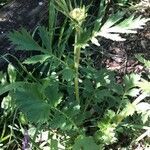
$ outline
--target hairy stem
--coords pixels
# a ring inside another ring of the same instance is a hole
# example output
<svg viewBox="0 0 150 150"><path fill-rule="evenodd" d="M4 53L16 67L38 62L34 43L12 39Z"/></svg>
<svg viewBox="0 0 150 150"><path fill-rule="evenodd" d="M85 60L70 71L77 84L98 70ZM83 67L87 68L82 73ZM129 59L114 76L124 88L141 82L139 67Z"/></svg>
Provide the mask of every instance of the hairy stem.
<svg viewBox="0 0 150 150"><path fill-rule="evenodd" d="M78 35L79 37L80 32L76 30L75 37L75 41L74 45L75 43L74 48L74 61L75 75L74 84L75 82L75 94L77 102L80 103L79 92L79 73L78 69L79 69L80 55L81 48L77 45Z"/></svg>

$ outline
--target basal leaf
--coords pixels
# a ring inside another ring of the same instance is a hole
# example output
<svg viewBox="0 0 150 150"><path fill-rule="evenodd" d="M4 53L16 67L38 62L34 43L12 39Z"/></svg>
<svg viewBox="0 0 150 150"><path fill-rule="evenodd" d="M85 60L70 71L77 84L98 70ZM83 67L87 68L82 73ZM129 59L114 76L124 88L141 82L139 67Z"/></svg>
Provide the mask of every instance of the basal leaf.
<svg viewBox="0 0 150 150"><path fill-rule="evenodd" d="M42 41L42 43L45 47L46 49L51 50L51 46L50 39L49 40L50 36L48 30L43 26L38 28L39 32L39 35Z"/></svg>
<svg viewBox="0 0 150 150"><path fill-rule="evenodd" d="M42 94L41 94L37 84L33 85L29 84L31 85L27 85L22 88L18 89L14 92L14 98L16 99L16 103L20 110L21 111L25 114L26 114L28 118L31 122L38 123L44 123L49 119L50 111L50 107L48 103L43 99Z"/></svg>
<svg viewBox="0 0 150 150"><path fill-rule="evenodd" d="M13 90L21 87L26 83L24 82L15 82L10 84L4 85L0 85L0 95L4 94L5 93Z"/></svg>
<svg viewBox="0 0 150 150"><path fill-rule="evenodd" d="M26 32L28 31L22 28L21 31L17 31L11 32L8 34L9 40L12 41L13 44L16 45L16 50L20 50L33 51L40 51L44 52L44 49L41 47L40 46L32 37L29 32Z"/></svg>
<svg viewBox="0 0 150 150"><path fill-rule="evenodd" d="M45 61L52 56L45 54L42 55L36 55L26 59L23 63L26 64L32 64L41 63L41 64L45 62Z"/></svg>

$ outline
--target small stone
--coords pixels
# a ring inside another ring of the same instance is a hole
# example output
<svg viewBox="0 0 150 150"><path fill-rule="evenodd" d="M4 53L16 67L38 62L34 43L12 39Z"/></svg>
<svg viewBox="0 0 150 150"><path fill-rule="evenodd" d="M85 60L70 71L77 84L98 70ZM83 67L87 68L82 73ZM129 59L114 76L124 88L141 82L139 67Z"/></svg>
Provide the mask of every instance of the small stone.
<svg viewBox="0 0 150 150"><path fill-rule="evenodd" d="M39 6L42 6L43 4L43 2L39 2Z"/></svg>

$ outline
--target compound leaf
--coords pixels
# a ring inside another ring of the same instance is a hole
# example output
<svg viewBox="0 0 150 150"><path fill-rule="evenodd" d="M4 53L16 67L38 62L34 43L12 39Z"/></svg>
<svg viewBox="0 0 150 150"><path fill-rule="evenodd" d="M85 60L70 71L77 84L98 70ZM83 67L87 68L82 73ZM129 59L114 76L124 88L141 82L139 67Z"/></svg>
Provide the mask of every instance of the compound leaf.
<svg viewBox="0 0 150 150"><path fill-rule="evenodd" d="M48 103L46 103L42 97L38 88L38 85L36 84L28 85L24 86L24 88L17 89L14 94L15 100L16 98L16 103L21 111L26 114L28 118L31 122L38 123L44 123L49 119L50 111L50 107Z"/></svg>
<svg viewBox="0 0 150 150"><path fill-rule="evenodd" d="M45 88L45 92L44 93L45 95L48 99L48 103L49 103L51 107L56 107L62 100L62 95L63 94L59 93L58 84L59 83L55 82Z"/></svg>
<svg viewBox="0 0 150 150"><path fill-rule="evenodd" d="M36 55L26 59L23 63L26 64L30 64L43 63L49 58L52 56L45 54L42 55Z"/></svg>
<svg viewBox="0 0 150 150"><path fill-rule="evenodd" d="M16 50L20 50L33 51L40 51L44 52L44 49L34 40L30 34L26 29L22 28L21 31L18 31L10 32L8 36L9 40L12 41L13 44L16 45Z"/></svg>

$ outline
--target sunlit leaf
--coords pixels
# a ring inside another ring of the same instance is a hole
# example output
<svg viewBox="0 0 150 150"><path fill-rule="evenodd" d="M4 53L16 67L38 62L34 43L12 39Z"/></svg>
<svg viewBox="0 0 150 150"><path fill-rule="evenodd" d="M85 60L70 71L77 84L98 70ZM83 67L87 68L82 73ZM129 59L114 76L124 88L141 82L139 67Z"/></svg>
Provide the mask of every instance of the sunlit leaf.
<svg viewBox="0 0 150 150"><path fill-rule="evenodd" d="M138 87L139 85L140 89L149 94L150 94L150 82L144 79L142 79L140 83L139 81L137 84Z"/></svg>
<svg viewBox="0 0 150 150"><path fill-rule="evenodd" d="M45 54L41 55L36 55L26 59L23 63L26 64L32 64L41 63L41 64L45 62L45 61L52 56L46 54L44 55Z"/></svg>
<svg viewBox="0 0 150 150"><path fill-rule="evenodd" d="M138 88L134 88L130 90L125 94L133 97L134 97L138 96L140 92L140 89Z"/></svg>
<svg viewBox="0 0 150 150"><path fill-rule="evenodd" d="M136 105L136 107L137 111L141 112L145 112L149 110L150 110L150 104L146 102L140 102L140 103Z"/></svg>
<svg viewBox="0 0 150 150"><path fill-rule="evenodd" d="M110 16L102 26L100 30L101 31L96 31L93 35L92 39L91 37L91 42L96 45L98 46L99 45L97 40L94 39L98 37L99 36L104 37L111 40L116 41L125 41L126 39L121 37L121 35L119 34L126 33L126 34L133 33L137 33L136 29L143 29L143 28L150 19L141 18L141 16L137 17L136 19L134 15L133 15L128 18L123 20L124 21L120 20L123 19L124 13L120 12L117 12L117 13Z"/></svg>
<svg viewBox="0 0 150 150"><path fill-rule="evenodd" d="M125 90L127 91L132 88L137 86L137 84L141 78L141 76L137 74L133 74L133 73L129 75L125 75L124 80Z"/></svg>
<svg viewBox="0 0 150 150"><path fill-rule="evenodd" d="M7 70L9 77L9 79L10 83L11 83L15 82L17 73L16 72L15 68L10 64L9 63Z"/></svg>
<svg viewBox="0 0 150 150"><path fill-rule="evenodd" d="M135 56L138 60L139 61L144 64L144 66L148 68L149 70L150 66L150 61L145 59L142 55L143 54L136 54Z"/></svg>

